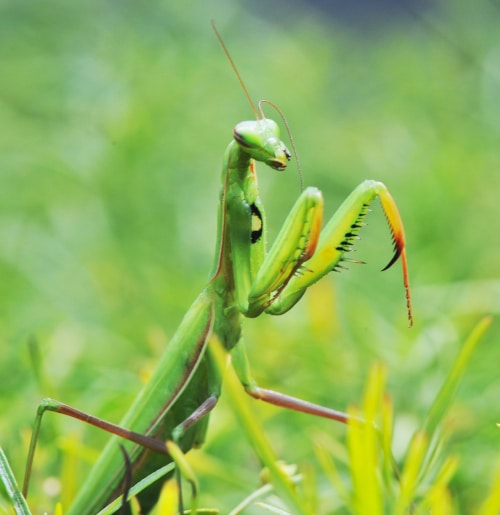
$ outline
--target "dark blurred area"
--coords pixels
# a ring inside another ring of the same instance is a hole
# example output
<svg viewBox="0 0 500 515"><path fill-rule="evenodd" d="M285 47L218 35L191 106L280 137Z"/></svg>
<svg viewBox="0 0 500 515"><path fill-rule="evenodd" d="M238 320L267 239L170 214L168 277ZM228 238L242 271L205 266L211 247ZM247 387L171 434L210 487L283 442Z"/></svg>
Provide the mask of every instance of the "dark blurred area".
<svg viewBox="0 0 500 515"><path fill-rule="evenodd" d="M282 23L291 18L299 18L311 15L313 10L315 15L327 19L337 24L342 24L349 28L358 30L360 36L367 29L375 31L382 30L389 25L413 23L421 16L437 8L439 2L431 0L363 0L350 1L340 0L294 0L290 1L276 0L269 2L262 0L246 1L248 8L262 16L270 16L278 22Z"/></svg>

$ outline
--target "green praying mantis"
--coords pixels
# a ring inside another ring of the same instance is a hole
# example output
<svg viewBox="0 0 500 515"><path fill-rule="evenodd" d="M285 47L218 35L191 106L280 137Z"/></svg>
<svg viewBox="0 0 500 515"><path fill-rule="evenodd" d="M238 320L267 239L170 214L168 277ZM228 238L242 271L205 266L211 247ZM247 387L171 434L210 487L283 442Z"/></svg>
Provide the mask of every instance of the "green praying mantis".
<svg viewBox="0 0 500 515"><path fill-rule="evenodd" d="M70 515L94 514L124 491L125 469L121 446L125 448L135 482L172 459L179 468L183 468L183 453L203 443L210 413L220 396L221 375L208 348L209 341L216 337L230 355L241 384L250 396L278 406L346 423L349 419L348 414L259 387L252 377L241 335L242 320L264 314L281 315L293 307L311 285L341 266L357 237L370 203L379 197L394 240L394 255L384 270L401 260L408 315L411 326L412 316L403 224L395 202L384 184L369 179L355 188L322 230L323 200L321 192L315 187L305 187L288 215L275 241L267 252L265 242L265 209L259 194L255 163L260 162L277 171L285 171L291 154L281 139L278 124L264 116L261 101L256 109L250 101L257 120L238 122L223 159L215 259L208 283L189 309L161 358L153 374L119 425L109 423L54 400L46 398L39 407L29 453L24 490L25 496L43 412L54 411L78 418L114 434L90 473L69 511ZM150 495L139 498L145 511L156 501L158 493L152 486ZM248 98L250 97L214 25L215 31Z"/></svg>

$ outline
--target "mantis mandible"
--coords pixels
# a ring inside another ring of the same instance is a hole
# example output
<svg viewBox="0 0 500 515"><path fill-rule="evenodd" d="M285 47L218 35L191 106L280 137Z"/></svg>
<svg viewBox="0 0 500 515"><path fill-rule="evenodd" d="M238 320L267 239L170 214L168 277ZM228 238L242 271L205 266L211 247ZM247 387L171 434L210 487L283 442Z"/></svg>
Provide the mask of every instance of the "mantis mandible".
<svg viewBox="0 0 500 515"><path fill-rule="evenodd" d="M123 458L118 442L121 437L129 441L124 445L136 480L170 460L174 441L184 452L203 443L210 413L220 396L221 378L207 347L210 338L216 337L231 356L241 384L252 397L283 407L342 422L348 422L348 414L259 387L252 377L241 337L242 320L263 314L280 315L291 309L311 285L341 265L358 235L370 203L379 197L394 240L394 255L384 270L401 259L409 322L411 326L412 316L403 224L395 202L384 184L369 179L354 189L322 230L323 200L321 192L315 186L304 189L289 214L269 252L265 247L265 210L259 195L255 163L260 162L277 171L285 171L291 154L280 138L278 124L263 115L261 100L258 110L252 106L257 120L238 123L225 153L222 168L215 260L208 283L189 309L161 358L155 371L119 425L108 423L52 399L45 399L39 407L27 466L30 470L42 415L47 410L63 413L83 420L115 434L94 466L68 513L78 515L95 513L123 491ZM240 81L240 77L215 27L213 27ZM23 493L27 493L28 472ZM151 501L145 499L146 509Z"/></svg>

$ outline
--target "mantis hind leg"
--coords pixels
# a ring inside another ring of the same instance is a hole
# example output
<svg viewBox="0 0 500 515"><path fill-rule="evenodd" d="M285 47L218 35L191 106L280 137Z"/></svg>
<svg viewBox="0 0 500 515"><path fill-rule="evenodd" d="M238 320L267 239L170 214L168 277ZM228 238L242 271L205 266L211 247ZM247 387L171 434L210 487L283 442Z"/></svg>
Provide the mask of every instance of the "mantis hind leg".
<svg viewBox="0 0 500 515"><path fill-rule="evenodd" d="M194 502L196 502L197 490L196 480L183 456L190 448L199 446L203 443L208 423L208 415L215 405L220 394L220 378L213 371L208 359L202 359L197 371L180 396L171 407L171 417L166 417L153 434L142 434L99 418L53 399L43 399L38 409L27 461L23 495L27 495L34 454L43 416L46 411L52 411L76 418L136 444L143 449L139 456L135 456L131 468L136 471L140 470L138 475L134 474L134 483L136 483L161 467L173 461L191 486ZM141 505L152 507L157 501L161 483L157 482L138 495ZM108 494L106 503L122 495L125 489L125 484L122 479ZM122 461L119 468L124 467Z"/></svg>
<svg viewBox="0 0 500 515"><path fill-rule="evenodd" d="M231 355L234 368L238 377L246 392L254 398L284 408L345 423L353 418L346 413L329 408L278 392L271 390L265 389L257 385L252 376L247 356L245 351L243 342L241 341L233 350Z"/></svg>

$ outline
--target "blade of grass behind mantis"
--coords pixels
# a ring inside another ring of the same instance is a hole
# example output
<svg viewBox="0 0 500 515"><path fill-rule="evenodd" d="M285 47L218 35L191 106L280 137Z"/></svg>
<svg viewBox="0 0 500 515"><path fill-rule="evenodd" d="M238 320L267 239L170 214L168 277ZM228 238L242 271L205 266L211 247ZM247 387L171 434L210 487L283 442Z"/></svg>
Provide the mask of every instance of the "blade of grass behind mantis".
<svg viewBox="0 0 500 515"><path fill-rule="evenodd" d="M463 375L478 344L493 321L493 316L486 316L477 323L472 330L463 345L454 363L452 368L438 394L432 405L423 427L431 440L433 438L436 431L452 401L457 389L459 382Z"/></svg>
<svg viewBox="0 0 500 515"><path fill-rule="evenodd" d="M278 495L288 506L293 508L293 513L299 513L305 515L312 514L300 497L292 480L279 465L277 457L256 418L249 406L249 398L244 392L231 366L226 367L226 358L227 354L218 340L212 339L210 343L210 351L220 371L224 376L225 387L224 394L228 399L241 426L254 449L262 464L268 468L271 481Z"/></svg>
<svg viewBox="0 0 500 515"><path fill-rule="evenodd" d="M442 423L446 414L452 403L460 381L465 372L473 353L492 321L492 316L486 316L476 324L465 341L458 354L453 365L435 399L424 422L423 427L414 434L410 442L400 480L400 489L396 504L396 513L404 513L412 505L414 497L423 479L438 465L439 451L443 442L441 437ZM441 513L451 513L451 502L447 488L448 483L458 467L458 460L454 457L449 455L435 472L422 502L421 507L429 506L435 509L440 506Z"/></svg>
<svg viewBox="0 0 500 515"><path fill-rule="evenodd" d="M474 327L465 341L453 365L431 407L422 428L415 433L410 442L400 480L400 490L396 505L396 513L404 513L412 503L415 494L424 478L432 473L433 477L421 504L421 508L428 506L435 509L439 506L440 513L451 513L451 502L447 488L448 483L458 467L458 461L456 457L448 456L438 470L431 472L437 467L438 455L443 442L441 433L443 420L448 410L451 405L461 379L465 372L473 353L492 321L492 316L487 316L480 320Z"/></svg>
<svg viewBox="0 0 500 515"><path fill-rule="evenodd" d="M429 411L422 428L426 435L429 441L429 446L424 464L421 469L420 478L424 477L431 469L434 463L439 449L442 443L441 433L443 420L452 403L460 381L464 374L474 352L477 346L492 323L493 317L489 315L484 317L475 325L466 339L459 352L450 371L447 376Z"/></svg>

